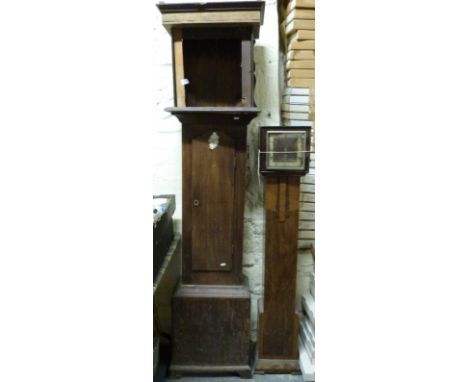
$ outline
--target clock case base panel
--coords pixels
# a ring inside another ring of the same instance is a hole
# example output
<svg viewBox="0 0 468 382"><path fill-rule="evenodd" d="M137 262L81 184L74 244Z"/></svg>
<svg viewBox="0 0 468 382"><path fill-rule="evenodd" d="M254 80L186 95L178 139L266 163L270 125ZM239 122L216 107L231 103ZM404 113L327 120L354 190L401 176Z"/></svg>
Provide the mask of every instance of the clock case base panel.
<svg viewBox="0 0 468 382"><path fill-rule="evenodd" d="M250 294L245 284L232 286L212 285L180 285L172 299L173 319L172 360L169 373L174 377L196 374L237 374L244 378L250 378L252 374L250 332Z"/></svg>
<svg viewBox="0 0 468 382"><path fill-rule="evenodd" d="M258 347L257 360L255 366L256 372L273 373L292 373L300 371L298 360L298 341L299 323L299 313L296 311L291 319L288 315L282 315L279 311L278 314L265 315L263 304L263 298L258 303L258 323L259 327L258 338ZM278 305L280 311L282 310Z"/></svg>
<svg viewBox="0 0 468 382"><path fill-rule="evenodd" d="M259 327L258 342L259 340L256 357L255 371L265 373L294 373L300 371L300 366L298 360L298 353L296 354L296 350L298 346L298 342L294 334L299 332L299 314L295 312L293 319L288 322L281 322L282 318L280 314L271 317L275 322L266 322L270 317L264 316L263 300L259 300L258 305L258 323ZM265 333L265 327L274 327L279 328L282 330ZM268 341L267 347L265 350L264 341Z"/></svg>
<svg viewBox="0 0 468 382"><path fill-rule="evenodd" d="M253 375L252 370L250 366L244 366L240 367L235 365L227 366L197 366L195 365L181 366L175 365L177 366L172 366L169 372L169 377L172 379L178 379L184 376L194 376L198 375L202 376L209 375L230 375L234 374L238 376L243 379L251 379Z"/></svg>
<svg viewBox="0 0 468 382"><path fill-rule="evenodd" d="M287 373L295 373L300 374L300 366L298 360L284 359L258 359L256 363L255 371L259 373L270 373L272 374L276 373L280 374Z"/></svg>

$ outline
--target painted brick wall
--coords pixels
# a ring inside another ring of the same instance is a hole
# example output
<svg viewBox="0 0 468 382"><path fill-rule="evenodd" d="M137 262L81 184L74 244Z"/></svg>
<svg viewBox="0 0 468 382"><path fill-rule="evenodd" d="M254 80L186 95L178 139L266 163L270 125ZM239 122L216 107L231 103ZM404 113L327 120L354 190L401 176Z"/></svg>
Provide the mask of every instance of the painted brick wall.
<svg viewBox="0 0 468 382"><path fill-rule="evenodd" d="M270 0L266 2L264 23L254 50L255 71L256 77L255 100L262 113L253 120L248 129L248 156L246 176L247 181L244 232L244 274L248 277L250 290L252 294L252 338L256 339L257 325L257 302L263 292L263 234L264 230L263 211L263 188L257 174L258 126L265 125L280 125L280 108L278 32L278 21L276 0ZM164 111L164 107L173 106L172 64L170 38L168 34L161 24L160 13L156 12L154 35L155 55L155 69L158 73L156 108L156 118L154 122L153 143L153 194L169 193L176 194L177 209L174 215L176 228L179 232L181 227L181 126L177 119ZM301 253L298 260L298 278L297 303L299 307L300 297L308 288L312 265L312 257L308 251Z"/></svg>

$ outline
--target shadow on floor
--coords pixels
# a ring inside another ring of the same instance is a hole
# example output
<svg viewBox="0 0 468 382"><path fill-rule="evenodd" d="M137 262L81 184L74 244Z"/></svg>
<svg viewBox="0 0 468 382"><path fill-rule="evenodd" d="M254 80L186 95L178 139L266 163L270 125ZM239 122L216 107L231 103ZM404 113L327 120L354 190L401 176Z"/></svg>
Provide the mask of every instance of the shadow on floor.
<svg viewBox="0 0 468 382"><path fill-rule="evenodd" d="M153 379L153 382L244 382L254 381L257 382L304 382L302 376L297 374L254 374L253 379L242 379L236 376L209 376L185 377L178 379L170 379L166 377L167 373L167 365L169 362L169 349L166 347L161 347L161 360Z"/></svg>
<svg viewBox="0 0 468 382"><path fill-rule="evenodd" d="M215 382L240 382L244 381L267 382L303 382L303 379L301 375L284 374L254 374L253 379L241 379L238 377L229 377L231 376L223 377L185 377L178 379L165 379L160 376L159 375L159 379L154 379L154 382Z"/></svg>

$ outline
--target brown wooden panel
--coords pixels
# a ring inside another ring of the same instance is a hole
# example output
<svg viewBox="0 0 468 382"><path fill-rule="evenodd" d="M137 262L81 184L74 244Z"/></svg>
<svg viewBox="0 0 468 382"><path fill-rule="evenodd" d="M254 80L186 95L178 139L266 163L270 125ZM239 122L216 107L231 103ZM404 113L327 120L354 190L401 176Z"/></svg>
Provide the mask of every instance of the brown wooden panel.
<svg viewBox="0 0 468 382"><path fill-rule="evenodd" d="M189 82L186 88L186 102L187 106L242 106L241 47L241 39L218 39L212 38L205 40L184 40L184 69L185 77Z"/></svg>
<svg viewBox="0 0 468 382"><path fill-rule="evenodd" d="M192 271L228 271L232 270L234 207L235 160L236 156L234 140L221 131L210 130L192 140ZM215 134L218 138L218 146L212 150L209 146L209 138Z"/></svg>
<svg viewBox="0 0 468 382"><path fill-rule="evenodd" d="M296 290L297 254L300 178L296 176L288 177L267 176L265 180L265 208L266 212L265 239L265 265L264 312L260 315L259 352L259 358L298 359L298 318L295 310Z"/></svg>
<svg viewBox="0 0 468 382"><path fill-rule="evenodd" d="M234 285L242 282L242 254L245 181L246 130L245 125L227 125L225 120L222 124L211 114L207 114L204 125L196 124L184 124L182 129L183 145L183 202L182 215L183 223L182 227L183 233L183 269L182 282L186 284L205 284ZM230 272L223 271L219 272L213 271L193 271L192 266L192 214L193 210L192 203L192 140L210 131L218 131L220 130L235 141L236 158L234 196L234 222L233 235L234 253L232 261L232 268Z"/></svg>
<svg viewBox="0 0 468 382"><path fill-rule="evenodd" d="M229 287L221 286L185 286L181 285L173 299L173 358L171 368L175 368L179 365L188 365L191 372L196 371L196 367L213 365L222 366L249 365L250 327L250 296L247 288L241 285Z"/></svg>
<svg viewBox="0 0 468 382"><path fill-rule="evenodd" d="M234 27L230 27L224 26L220 27L210 26L209 28L199 27L183 27L183 36L184 40L188 40L203 39L201 40L213 39L213 37L224 39L249 39L252 34L252 30L251 27L239 27L241 26Z"/></svg>
<svg viewBox="0 0 468 382"><path fill-rule="evenodd" d="M212 12L188 13L171 13L163 14L163 24L167 25L202 24L202 25L209 24L219 24L223 23L236 24L253 24L261 22L261 15L259 11L242 11L220 12Z"/></svg>
<svg viewBox="0 0 468 382"><path fill-rule="evenodd" d="M253 99L252 95L253 87L253 77L252 73L253 69L252 46L252 42L250 36L248 37L250 38L242 40L242 59L241 57L242 65L242 106L249 106L253 105Z"/></svg>
<svg viewBox="0 0 468 382"><path fill-rule="evenodd" d="M184 107L186 105L185 96L185 88L182 82L184 78L184 67L183 46L182 31L178 28L174 28L172 33L173 39L173 55L175 78L176 106L180 107Z"/></svg>
<svg viewBox="0 0 468 382"><path fill-rule="evenodd" d="M191 145L192 139L191 130L187 129L182 129L182 211L182 250L183 256L182 277L183 283L192 283L191 274L191 269L192 227L191 223L192 211L191 188L191 164L192 154Z"/></svg>

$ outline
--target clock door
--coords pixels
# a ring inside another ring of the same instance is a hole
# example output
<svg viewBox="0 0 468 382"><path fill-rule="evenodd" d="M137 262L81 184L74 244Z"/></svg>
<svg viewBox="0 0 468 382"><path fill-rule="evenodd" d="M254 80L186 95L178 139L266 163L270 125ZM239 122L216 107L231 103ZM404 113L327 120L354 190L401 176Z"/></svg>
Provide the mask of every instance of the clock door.
<svg viewBox="0 0 468 382"><path fill-rule="evenodd" d="M232 267L233 245L235 158L236 153L234 140L222 132L210 131L193 139L192 144L192 271L231 271Z"/></svg>

